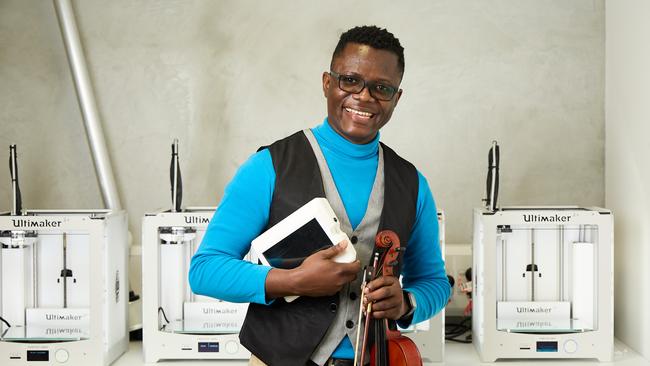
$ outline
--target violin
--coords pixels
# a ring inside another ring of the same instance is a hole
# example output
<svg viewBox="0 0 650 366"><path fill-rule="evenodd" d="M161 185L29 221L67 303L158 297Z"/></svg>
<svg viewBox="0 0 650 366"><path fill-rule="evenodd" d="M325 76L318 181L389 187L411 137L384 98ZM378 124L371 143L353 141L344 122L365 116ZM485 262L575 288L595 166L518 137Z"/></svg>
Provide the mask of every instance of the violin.
<svg viewBox="0 0 650 366"><path fill-rule="evenodd" d="M366 315L366 324L364 330L364 339L361 357L361 364L365 358L366 342L370 325L372 324L374 336L374 342L370 351L370 365L375 366L423 366L421 355L412 339L404 336L397 330L390 329L387 319L372 319L371 304L368 304ZM376 234L375 245L376 250L372 269L371 280L379 276L396 276L396 268L399 264L400 254L405 248L401 247L399 239L395 231L385 230Z"/></svg>

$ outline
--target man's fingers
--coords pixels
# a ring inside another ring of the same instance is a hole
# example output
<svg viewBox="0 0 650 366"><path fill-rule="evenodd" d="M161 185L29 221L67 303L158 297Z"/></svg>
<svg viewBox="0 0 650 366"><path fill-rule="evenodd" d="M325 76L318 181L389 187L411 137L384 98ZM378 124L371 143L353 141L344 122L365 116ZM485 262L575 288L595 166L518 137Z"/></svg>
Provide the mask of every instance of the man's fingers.
<svg viewBox="0 0 650 366"><path fill-rule="evenodd" d="M371 292L383 287L390 286L396 281L397 281L394 277L386 276L381 276L369 282L366 287Z"/></svg>
<svg viewBox="0 0 650 366"><path fill-rule="evenodd" d="M364 294L372 294L372 300L378 300L384 297L377 293L377 291L388 288L397 287L401 288L401 285L399 285L399 281L393 277L384 277L382 276L368 283L368 284L364 290ZM397 285L396 287L396 283L397 281Z"/></svg>
<svg viewBox="0 0 650 366"><path fill-rule="evenodd" d="M360 261L358 260L353 261L355 262L347 263L340 263L346 273L354 273L355 275L360 271L361 267Z"/></svg>
<svg viewBox="0 0 650 366"><path fill-rule="evenodd" d="M393 292L391 287L383 287L374 291L365 292L364 294L367 301L371 302L375 302L380 301L384 299L389 298L393 296Z"/></svg>
<svg viewBox="0 0 650 366"><path fill-rule="evenodd" d="M323 258L328 259L334 258L334 257L342 252L346 249L347 245L347 241L342 241L341 243L332 246L319 252Z"/></svg>
<svg viewBox="0 0 650 366"><path fill-rule="evenodd" d="M357 261L350 263L332 263L337 267L337 271L345 278L345 282L347 283L355 280L360 269L360 263L357 259Z"/></svg>
<svg viewBox="0 0 650 366"><path fill-rule="evenodd" d="M394 312L389 310L390 311L373 311L372 314L373 317L379 319L385 319L383 318L394 319L395 317Z"/></svg>
<svg viewBox="0 0 650 366"><path fill-rule="evenodd" d="M373 317L380 319L385 318L393 319L397 319L400 315L401 305L399 302L395 302L390 299L385 300L372 303L371 312ZM367 309L367 305L364 305L363 309L365 315L365 310Z"/></svg>

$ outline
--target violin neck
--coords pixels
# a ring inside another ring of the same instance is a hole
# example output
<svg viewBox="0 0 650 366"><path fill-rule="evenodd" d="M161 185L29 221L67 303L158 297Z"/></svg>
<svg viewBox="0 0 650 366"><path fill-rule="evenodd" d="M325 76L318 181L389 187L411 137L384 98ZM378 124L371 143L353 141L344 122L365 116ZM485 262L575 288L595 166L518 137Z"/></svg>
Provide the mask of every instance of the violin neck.
<svg viewBox="0 0 650 366"><path fill-rule="evenodd" d="M374 327L374 333L376 349L375 360L375 366L389 366L388 359L388 349L387 340L388 342L386 331L387 329L386 324L387 324L385 319L373 319Z"/></svg>
<svg viewBox="0 0 650 366"><path fill-rule="evenodd" d="M402 333L398 330L394 330L387 328L386 332L387 338L388 340L403 336L402 335Z"/></svg>

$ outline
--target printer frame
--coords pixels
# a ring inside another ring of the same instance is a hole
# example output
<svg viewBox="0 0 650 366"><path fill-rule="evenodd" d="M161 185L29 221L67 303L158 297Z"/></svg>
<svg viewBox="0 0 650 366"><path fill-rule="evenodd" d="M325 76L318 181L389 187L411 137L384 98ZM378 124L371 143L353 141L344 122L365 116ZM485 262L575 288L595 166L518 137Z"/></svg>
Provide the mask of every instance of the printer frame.
<svg viewBox="0 0 650 366"><path fill-rule="evenodd" d="M36 358L40 358L38 365L108 365L128 349L127 316L128 295L127 270L127 217L125 211L113 211L101 210L25 210L23 215L0 214L0 231L25 232L36 232L36 235L55 235L67 232L88 234L89 294L89 326L88 339L70 340L65 341L42 339L30 341L26 336L24 340L0 340L0 363L7 366L33 364ZM55 227L47 227L47 222L56 222ZM0 296L6 296L1 290Z"/></svg>
<svg viewBox="0 0 650 366"><path fill-rule="evenodd" d="M407 329L404 335L412 339L416 344L424 362L433 362L438 363L444 361L445 347L445 309L443 308L440 312L430 319L413 325ZM445 252L445 216L443 211L439 210L437 214L439 231L439 241L442 258L444 258Z"/></svg>
<svg viewBox="0 0 650 366"><path fill-rule="evenodd" d="M585 208L574 206L552 206L548 207L509 207L493 212L483 209L474 209L473 270L473 341L482 362L492 362L498 359L525 358L595 358L601 361L611 361L613 356L613 220L610 210L595 207ZM533 222L524 221L524 215L535 215L544 216L557 214L567 217L567 225L588 225L597 227L594 254L594 292L596 329L576 332L512 332L504 330L497 330L497 295L498 291L497 270L497 229L508 225L537 228L561 225L565 223Z"/></svg>
<svg viewBox="0 0 650 366"><path fill-rule="evenodd" d="M142 229L143 245L142 265L143 321L143 351L146 364L165 360L207 360L230 359L250 359L250 352L241 345L239 341L238 333L224 334L183 334L161 330L159 327L160 279L161 264L160 263L161 249L159 228L191 228L199 230L206 230L215 210L215 207L189 207L181 212L172 212L168 211L146 214L143 219ZM198 348L216 346L212 351L205 352ZM197 248L201 243L197 240Z"/></svg>

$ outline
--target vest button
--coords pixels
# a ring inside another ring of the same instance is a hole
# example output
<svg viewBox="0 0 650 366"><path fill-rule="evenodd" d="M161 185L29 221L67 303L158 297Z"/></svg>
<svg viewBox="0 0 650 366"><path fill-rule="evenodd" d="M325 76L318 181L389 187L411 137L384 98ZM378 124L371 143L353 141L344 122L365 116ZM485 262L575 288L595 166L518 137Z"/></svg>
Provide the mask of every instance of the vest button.
<svg viewBox="0 0 650 366"><path fill-rule="evenodd" d="M358 237L356 236L352 236L350 239L350 240L352 244L356 244L358 241Z"/></svg>
<svg viewBox="0 0 650 366"><path fill-rule="evenodd" d="M355 300L357 299L357 294L354 292L350 292L349 294L349 298L354 301Z"/></svg>
<svg viewBox="0 0 650 366"><path fill-rule="evenodd" d="M352 329L354 326L354 322L351 320L347 320L346 322L346 326L348 329Z"/></svg>
<svg viewBox="0 0 650 366"><path fill-rule="evenodd" d="M337 307L338 307L336 303L330 303L329 306L330 311L333 313L335 313L337 311Z"/></svg>

